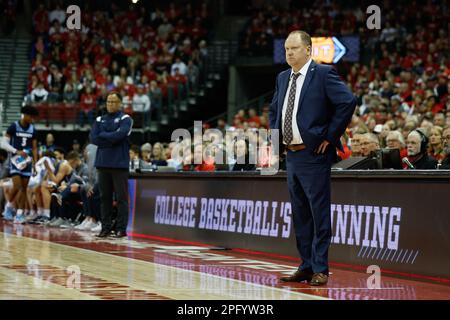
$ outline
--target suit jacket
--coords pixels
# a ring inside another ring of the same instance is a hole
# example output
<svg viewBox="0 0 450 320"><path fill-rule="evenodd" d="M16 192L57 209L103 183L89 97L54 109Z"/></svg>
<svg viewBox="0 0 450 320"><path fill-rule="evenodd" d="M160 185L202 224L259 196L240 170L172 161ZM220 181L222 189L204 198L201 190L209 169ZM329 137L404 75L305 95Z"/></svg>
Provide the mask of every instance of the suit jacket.
<svg viewBox="0 0 450 320"><path fill-rule="evenodd" d="M444 169L449 170L450 168L450 154L447 154L443 161L442 161L440 169Z"/></svg>
<svg viewBox="0 0 450 320"><path fill-rule="evenodd" d="M335 70L331 66L318 64L312 61L310 65L300 94L298 111L296 115L298 128L303 141L307 148L314 150L325 140L326 140L336 147L343 151L343 149L340 139L350 121L356 106L356 99L344 82L339 77ZM287 93L291 68L278 74L273 99L270 105L269 113L270 129L279 129L280 143L280 147L283 147L282 128L282 110L285 96Z"/></svg>

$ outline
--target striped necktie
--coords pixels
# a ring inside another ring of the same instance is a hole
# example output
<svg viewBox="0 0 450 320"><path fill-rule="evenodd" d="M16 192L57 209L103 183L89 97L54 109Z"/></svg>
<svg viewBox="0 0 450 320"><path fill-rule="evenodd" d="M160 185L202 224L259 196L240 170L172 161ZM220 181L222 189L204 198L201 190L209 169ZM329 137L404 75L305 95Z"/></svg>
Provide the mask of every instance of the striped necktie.
<svg viewBox="0 0 450 320"><path fill-rule="evenodd" d="M292 74L291 79L292 77L291 86L289 92L287 107L287 108L284 121L284 141L287 145L291 144L293 138L292 121L296 91L296 83L297 79L300 75L300 72Z"/></svg>

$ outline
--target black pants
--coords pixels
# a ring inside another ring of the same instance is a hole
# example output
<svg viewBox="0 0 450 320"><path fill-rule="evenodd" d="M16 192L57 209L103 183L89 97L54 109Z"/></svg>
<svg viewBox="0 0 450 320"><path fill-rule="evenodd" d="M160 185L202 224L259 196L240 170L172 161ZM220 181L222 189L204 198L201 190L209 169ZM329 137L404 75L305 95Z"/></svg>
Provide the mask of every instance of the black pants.
<svg viewBox="0 0 450 320"><path fill-rule="evenodd" d="M93 189L93 193L90 198L87 196L87 192L84 190L81 191L81 197L83 204L83 211L85 216L93 218L97 221L101 221L100 211L100 195L98 185L96 183Z"/></svg>
<svg viewBox="0 0 450 320"><path fill-rule="evenodd" d="M117 207L116 231L121 231L126 232L128 220L128 180L129 174L128 169L114 169L98 168L98 183L100 194L102 230L111 231L112 227L113 199L113 191L116 193Z"/></svg>
<svg viewBox="0 0 450 320"><path fill-rule="evenodd" d="M64 191L60 193L62 202L60 205L55 197L51 197L50 210L50 214L51 218L57 217L74 221L82 210L82 206L80 204L81 197L79 192L72 193L69 186Z"/></svg>

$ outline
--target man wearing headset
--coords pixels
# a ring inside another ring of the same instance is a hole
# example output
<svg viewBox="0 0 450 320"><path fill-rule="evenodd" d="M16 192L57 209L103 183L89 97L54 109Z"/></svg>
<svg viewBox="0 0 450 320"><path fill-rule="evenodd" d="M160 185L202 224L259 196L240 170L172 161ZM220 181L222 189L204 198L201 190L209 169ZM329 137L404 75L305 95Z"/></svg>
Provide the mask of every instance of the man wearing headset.
<svg viewBox="0 0 450 320"><path fill-rule="evenodd" d="M427 154L428 137L418 129L412 131L407 138L407 145L408 159L414 168L407 167L410 169L436 169L437 165L437 161L429 156Z"/></svg>

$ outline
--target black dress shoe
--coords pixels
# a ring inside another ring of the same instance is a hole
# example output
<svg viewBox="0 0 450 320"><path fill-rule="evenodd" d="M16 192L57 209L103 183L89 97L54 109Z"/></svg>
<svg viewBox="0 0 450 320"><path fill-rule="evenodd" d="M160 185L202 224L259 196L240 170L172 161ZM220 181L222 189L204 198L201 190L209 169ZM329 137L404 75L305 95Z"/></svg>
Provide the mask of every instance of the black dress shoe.
<svg viewBox="0 0 450 320"><path fill-rule="evenodd" d="M127 233L124 231L120 231L116 232L116 233L114 237L116 238L120 238L127 237Z"/></svg>
<svg viewBox="0 0 450 320"><path fill-rule="evenodd" d="M328 279L328 275L327 275L323 273L314 273L314 274L310 282L310 285L315 286L319 286L327 284Z"/></svg>
<svg viewBox="0 0 450 320"><path fill-rule="evenodd" d="M313 277L313 272L311 271L305 271L297 270L293 275L285 277L281 277L280 280L280 281L285 282L297 282L310 281Z"/></svg>
<svg viewBox="0 0 450 320"><path fill-rule="evenodd" d="M111 231L106 230L102 230L96 237L101 238L105 238L109 236L111 232Z"/></svg>

